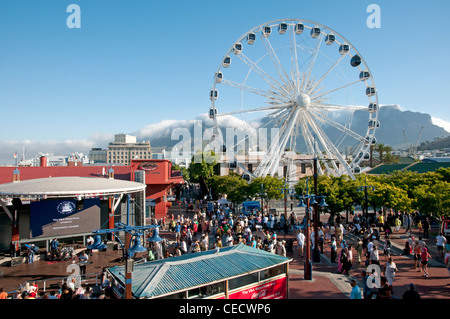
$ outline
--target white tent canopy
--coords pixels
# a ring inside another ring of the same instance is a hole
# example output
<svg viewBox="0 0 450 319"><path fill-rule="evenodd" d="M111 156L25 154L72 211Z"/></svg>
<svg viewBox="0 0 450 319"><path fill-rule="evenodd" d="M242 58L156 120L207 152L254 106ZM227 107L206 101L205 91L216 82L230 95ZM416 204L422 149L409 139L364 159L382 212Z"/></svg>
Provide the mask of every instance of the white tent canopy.
<svg viewBox="0 0 450 319"><path fill-rule="evenodd" d="M231 203L230 201L229 201L225 198L221 198L217 201L219 205L220 204L223 205Z"/></svg>
<svg viewBox="0 0 450 319"><path fill-rule="evenodd" d="M88 197L111 196L119 194L133 193L142 191L146 188L146 184L109 178L93 177L50 177L48 178L33 179L18 182L14 182L0 185L0 197L7 198L21 197L38 198L78 197Z"/></svg>

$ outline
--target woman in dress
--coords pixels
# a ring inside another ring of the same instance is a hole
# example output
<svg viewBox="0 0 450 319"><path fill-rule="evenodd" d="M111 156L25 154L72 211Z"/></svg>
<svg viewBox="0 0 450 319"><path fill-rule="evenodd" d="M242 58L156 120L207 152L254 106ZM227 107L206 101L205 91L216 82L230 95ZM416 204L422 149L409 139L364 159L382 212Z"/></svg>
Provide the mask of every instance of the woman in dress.
<svg viewBox="0 0 450 319"><path fill-rule="evenodd" d="M384 267L384 269L383 271L386 278L391 291L392 293L393 288L392 288L395 277L395 273L399 270L398 269L395 263L391 257L390 256Z"/></svg>

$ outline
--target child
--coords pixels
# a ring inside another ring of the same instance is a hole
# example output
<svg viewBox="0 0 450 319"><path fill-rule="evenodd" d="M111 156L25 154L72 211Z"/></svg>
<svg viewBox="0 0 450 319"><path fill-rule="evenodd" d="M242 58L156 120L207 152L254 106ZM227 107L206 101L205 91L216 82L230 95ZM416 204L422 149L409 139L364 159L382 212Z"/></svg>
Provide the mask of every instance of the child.
<svg viewBox="0 0 450 319"><path fill-rule="evenodd" d="M417 224L417 226L419 229L419 233L423 232L422 231L422 222L419 220Z"/></svg>

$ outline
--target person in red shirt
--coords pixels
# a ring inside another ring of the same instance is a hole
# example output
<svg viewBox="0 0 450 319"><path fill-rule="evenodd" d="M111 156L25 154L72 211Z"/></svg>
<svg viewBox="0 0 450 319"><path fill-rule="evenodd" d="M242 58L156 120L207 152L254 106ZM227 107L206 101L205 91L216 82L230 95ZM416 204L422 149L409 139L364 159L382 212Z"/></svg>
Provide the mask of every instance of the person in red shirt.
<svg viewBox="0 0 450 319"><path fill-rule="evenodd" d="M421 258L421 271L422 269L424 273L424 277L427 278L428 276L428 270L427 266L428 262L428 259L432 257L430 255L428 252L427 246L422 249Z"/></svg>
<svg viewBox="0 0 450 319"><path fill-rule="evenodd" d="M8 293L4 291L4 288L0 288L0 299L7 299L8 295Z"/></svg>

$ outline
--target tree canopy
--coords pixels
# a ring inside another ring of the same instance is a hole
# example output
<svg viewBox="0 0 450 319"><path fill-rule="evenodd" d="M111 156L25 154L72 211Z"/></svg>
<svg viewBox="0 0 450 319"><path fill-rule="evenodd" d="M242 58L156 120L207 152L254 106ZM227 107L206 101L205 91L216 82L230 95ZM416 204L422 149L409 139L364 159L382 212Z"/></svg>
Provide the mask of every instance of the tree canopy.
<svg viewBox="0 0 450 319"><path fill-rule="evenodd" d="M353 210L353 206L364 205L364 194L363 190L366 185L367 188L369 205L375 211L384 208L390 208L400 211L413 211L418 210L422 213L428 214L432 214L436 216L448 215L450 210L450 168L440 168L434 172L420 173L407 171L395 172L389 175L371 176L373 175L358 175L356 179L352 180L347 176L336 177L318 176L318 195L326 196L326 201L328 205L325 209L328 213L335 214L344 211L349 211ZM302 178L297 184L295 188L297 194L304 194L306 178ZM308 177L310 181L309 186L309 194L314 193L312 178Z"/></svg>

